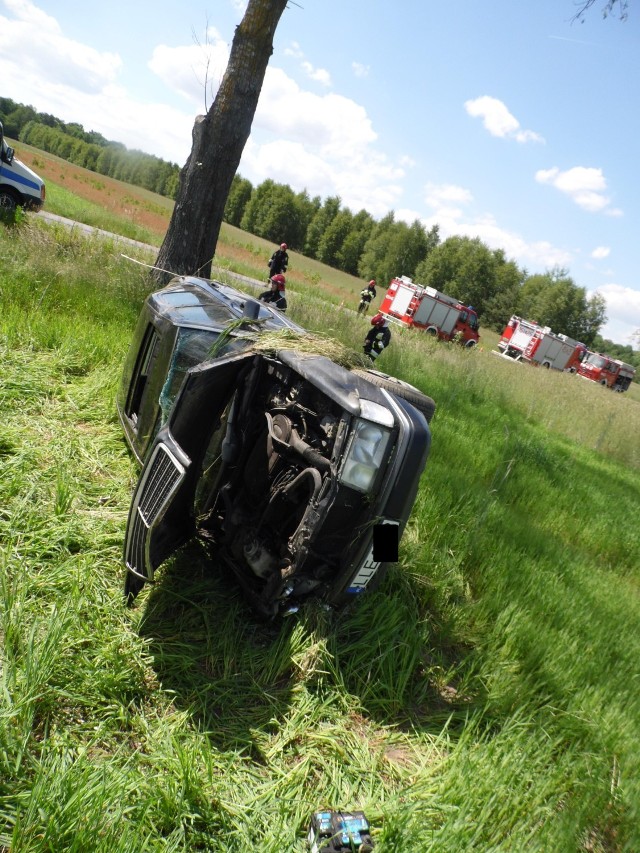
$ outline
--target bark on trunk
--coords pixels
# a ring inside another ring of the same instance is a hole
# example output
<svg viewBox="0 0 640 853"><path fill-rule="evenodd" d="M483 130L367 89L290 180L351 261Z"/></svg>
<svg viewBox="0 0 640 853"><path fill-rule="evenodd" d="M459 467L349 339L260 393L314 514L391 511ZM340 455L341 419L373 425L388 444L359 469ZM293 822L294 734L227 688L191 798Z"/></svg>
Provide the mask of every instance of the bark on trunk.
<svg viewBox="0 0 640 853"><path fill-rule="evenodd" d="M157 267L168 272L155 271L158 283L165 283L172 274L209 276L228 194L250 131L269 59L273 51L273 36L288 0L249 0L244 17L236 29L226 71L215 99L207 114L196 118L192 133L193 139L191 153L181 172L173 214L156 262Z"/></svg>

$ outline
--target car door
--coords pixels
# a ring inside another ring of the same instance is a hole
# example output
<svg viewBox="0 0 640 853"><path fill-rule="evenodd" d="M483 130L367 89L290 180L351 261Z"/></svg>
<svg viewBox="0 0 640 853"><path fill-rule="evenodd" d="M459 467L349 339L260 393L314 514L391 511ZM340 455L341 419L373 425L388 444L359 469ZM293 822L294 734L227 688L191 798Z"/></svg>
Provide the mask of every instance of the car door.
<svg viewBox="0 0 640 853"><path fill-rule="evenodd" d="M253 352L242 352L201 364L188 371L165 426L158 433L142 469L130 507L126 533L124 558L128 573L125 589L129 596L135 595L147 580L152 581L157 567L196 532L193 514L194 495L201 469L201 462L213 432L218 428L221 416L238 385L257 357Z"/></svg>

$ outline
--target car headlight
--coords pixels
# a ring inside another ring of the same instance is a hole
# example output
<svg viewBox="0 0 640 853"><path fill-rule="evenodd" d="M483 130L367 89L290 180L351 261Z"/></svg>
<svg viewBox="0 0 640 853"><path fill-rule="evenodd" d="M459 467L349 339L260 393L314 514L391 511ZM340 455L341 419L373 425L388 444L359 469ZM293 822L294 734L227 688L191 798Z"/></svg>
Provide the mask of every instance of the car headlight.
<svg viewBox="0 0 640 853"><path fill-rule="evenodd" d="M341 471L340 478L343 483L359 491L367 492L371 489L377 473L384 459L391 436L391 431L383 426L361 419L357 419L352 439L347 452Z"/></svg>

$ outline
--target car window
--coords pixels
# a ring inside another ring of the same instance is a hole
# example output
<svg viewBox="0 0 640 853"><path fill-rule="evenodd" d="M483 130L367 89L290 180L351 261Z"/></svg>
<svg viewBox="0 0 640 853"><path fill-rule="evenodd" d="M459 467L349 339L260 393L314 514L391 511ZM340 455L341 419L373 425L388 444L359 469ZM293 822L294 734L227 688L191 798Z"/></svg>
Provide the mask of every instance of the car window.
<svg viewBox="0 0 640 853"><path fill-rule="evenodd" d="M169 413L187 371L191 368L214 356L219 357L246 348L248 339L229 337L220 346L216 346L222 333L215 331L181 328L179 332L164 386L160 395L160 403L162 414L162 423L166 422Z"/></svg>
<svg viewBox="0 0 640 853"><path fill-rule="evenodd" d="M159 341L159 335L153 325L149 324L145 332L142 344L139 351L130 386L125 408L125 412L134 425L137 424L138 416L142 408L142 403Z"/></svg>

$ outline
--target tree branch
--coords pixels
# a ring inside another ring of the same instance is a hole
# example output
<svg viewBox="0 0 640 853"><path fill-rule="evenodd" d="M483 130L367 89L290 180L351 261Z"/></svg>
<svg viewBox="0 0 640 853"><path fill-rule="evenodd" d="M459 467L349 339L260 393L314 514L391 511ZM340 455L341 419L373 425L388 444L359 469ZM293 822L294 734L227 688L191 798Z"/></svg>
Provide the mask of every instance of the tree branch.
<svg viewBox="0 0 640 853"><path fill-rule="evenodd" d="M620 21L626 21L628 17L629 0L606 0L602 10L602 14L604 19L617 10ZM596 0L582 0L574 4L579 7L577 13L572 17L571 22L578 21L584 23L586 13L596 2Z"/></svg>

